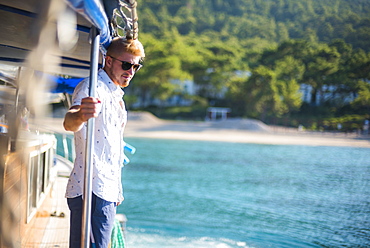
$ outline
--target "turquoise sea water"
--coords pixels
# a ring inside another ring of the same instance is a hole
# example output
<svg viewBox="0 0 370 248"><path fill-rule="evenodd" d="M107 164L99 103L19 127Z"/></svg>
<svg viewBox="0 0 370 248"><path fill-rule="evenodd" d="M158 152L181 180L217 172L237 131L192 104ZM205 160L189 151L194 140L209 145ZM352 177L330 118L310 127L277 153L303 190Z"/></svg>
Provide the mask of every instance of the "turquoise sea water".
<svg viewBox="0 0 370 248"><path fill-rule="evenodd" d="M249 247L370 247L370 148L262 145L197 141L169 140L132 138L125 140L137 148L136 154L130 155L131 163L123 168L123 182L125 194L125 202L118 207L118 212L125 214L128 218L126 237L128 247L136 248L161 247L177 247L181 248L200 247L208 248Z"/></svg>

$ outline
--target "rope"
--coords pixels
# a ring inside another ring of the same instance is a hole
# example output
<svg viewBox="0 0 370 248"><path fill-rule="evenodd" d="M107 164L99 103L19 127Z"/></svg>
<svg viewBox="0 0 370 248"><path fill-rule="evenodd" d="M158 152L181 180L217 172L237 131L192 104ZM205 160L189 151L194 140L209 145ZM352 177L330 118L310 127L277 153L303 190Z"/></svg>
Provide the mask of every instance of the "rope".
<svg viewBox="0 0 370 248"><path fill-rule="evenodd" d="M125 36L128 39L138 39L138 18L136 9L137 5L136 0L119 0L119 7L113 11L113 16L111 21L112 31L112 36L117 37L117 36L121 37Z"/></svg>

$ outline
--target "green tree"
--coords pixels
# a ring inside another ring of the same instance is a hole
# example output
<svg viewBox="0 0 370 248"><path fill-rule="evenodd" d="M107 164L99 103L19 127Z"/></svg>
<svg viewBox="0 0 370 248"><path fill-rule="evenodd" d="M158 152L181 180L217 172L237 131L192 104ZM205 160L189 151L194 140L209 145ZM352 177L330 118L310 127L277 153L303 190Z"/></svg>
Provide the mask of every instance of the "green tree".
<svg viewBox="0 0 370 248"><path fill-rule="evenodd" d="M369 115L370 107L370 83L362 81L359 81L358 84L359 88L358 92L358 96L352 103L353 106L358 108L359 107L367 109L366 114Z"/></svg>
<svg viewBox="0 0 370 248"><path fill-rule="evenodd" d="M182 69L183 64L181 58L180 53L186 53L187 47L183 44L180 36L175 34L159 40L151 35L141 34L141 40L146 49L146 56L144 66L138 74L136 75L132 85L132 90L141 97L141 102L145 105L148 100L154 97L164 101L176 92L176 87L171 83L171 79L184 79L189 78L191 76Z"/></svg>
<svg viewBox="0 0 370 248"><path fill-rule="evenodd" d="M260 66L253 70L250 78L245 82L243 89L245 93L245 102L246 114L251 117L260 119L266 121L268 117L275 116L280 116L286 112L287 108L283 101L283 98L280 91L282 87L277 79L276 73L268 68L263 66Z"/></svg>
<svg viewBox="0 0 370 248"><path fill-rule="evenodd" d="M330 85L331 82L327 80L329 76L338 71L339 62L340 56L336 49L329 46L325 44L321 44L311 48L307 54L303 59L303 63L305 64L305 72L303 75L301 82L309 85L312 87L311 98L311 105L315 106L317 103L317 99L318 95L323 93L323 85Z"/></svg>
<svg viewBox="0 0 370 248"><path fill-rule="evenodd" d="M298 110L302 103L302 94L299 92L300 86L297 81L301 79L304 72L304 65L300 61L295 59L291 56L287 56L275 62L275 70L277 75L279 91L282 99L285 106L284 114L287 113Z"/></svg>
<svg viewBox="0 0 370 248"><path fill-rule="evenodd" d="M202 97L211 99L219 96L219 93L224 90L225 86L236 70L244 70L248 66L242 64L242 60L244 53L237 39L232 37L227 39L226 41L222 41L220 37L215 33L209 32L208 35L200 36L198 42L203 45L203 49L198 51L201 55L203 60L203 64L197 63L197 68L192 67L191 71L193 78L199 89L198 94Z"/></svg>

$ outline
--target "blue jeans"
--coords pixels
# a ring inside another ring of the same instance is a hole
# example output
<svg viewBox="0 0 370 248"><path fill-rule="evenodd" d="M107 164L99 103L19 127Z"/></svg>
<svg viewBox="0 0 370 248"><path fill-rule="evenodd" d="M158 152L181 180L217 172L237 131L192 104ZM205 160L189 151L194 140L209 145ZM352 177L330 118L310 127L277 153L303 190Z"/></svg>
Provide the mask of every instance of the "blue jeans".
<svg viewBox="0 0 370 248"><path fill-rule="evenodd" d="M92 194L91 217L91 228L93 235L95 246L97 248L108 248L111 238L111 234L114 224L115 217L116 213L116 204L113 202L106 201L98 197L94 194ZM74 198L67 198L67 202L70 210L70 233L69 248L81 248L81 237L82 221L83 203L82 196Z"/></svg>

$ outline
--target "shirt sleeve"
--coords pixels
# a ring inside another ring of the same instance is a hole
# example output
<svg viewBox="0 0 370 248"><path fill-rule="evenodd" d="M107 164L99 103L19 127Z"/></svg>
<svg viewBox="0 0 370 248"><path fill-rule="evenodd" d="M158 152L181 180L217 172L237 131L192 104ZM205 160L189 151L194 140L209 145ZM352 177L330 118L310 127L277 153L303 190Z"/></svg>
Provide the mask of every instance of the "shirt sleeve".
<svg viewBox="0 0 370 248"><path fill-rule="evenodd" d="M72 96L72 106L81 105L81 103L82 99L89 96L89 83L88 78L80 82L76 87Z"/></svg>

